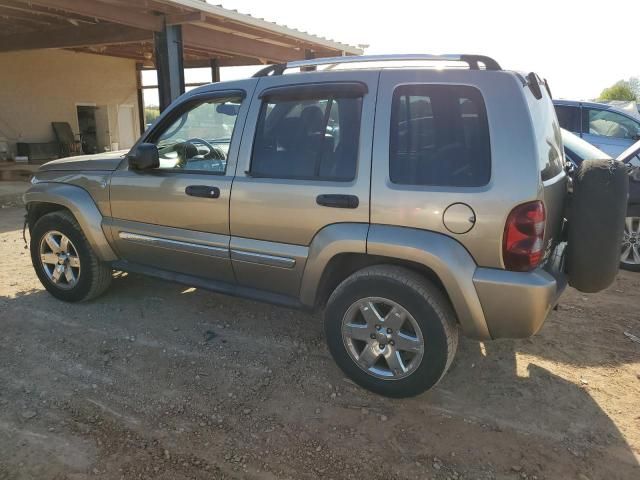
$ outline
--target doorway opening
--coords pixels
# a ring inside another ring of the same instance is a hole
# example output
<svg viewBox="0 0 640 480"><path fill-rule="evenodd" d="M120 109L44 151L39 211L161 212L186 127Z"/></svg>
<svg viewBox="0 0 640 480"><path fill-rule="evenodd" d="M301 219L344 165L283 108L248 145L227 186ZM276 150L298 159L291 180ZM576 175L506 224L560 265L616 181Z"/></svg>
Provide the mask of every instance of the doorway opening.
<svg viewBox="0 0 640 480"><path fill-rule="evenodd" d="M96 122L96 106L78 105L77 110L78 123L81 141L82 152L86 154L98 153L98 148Z"/></svg>

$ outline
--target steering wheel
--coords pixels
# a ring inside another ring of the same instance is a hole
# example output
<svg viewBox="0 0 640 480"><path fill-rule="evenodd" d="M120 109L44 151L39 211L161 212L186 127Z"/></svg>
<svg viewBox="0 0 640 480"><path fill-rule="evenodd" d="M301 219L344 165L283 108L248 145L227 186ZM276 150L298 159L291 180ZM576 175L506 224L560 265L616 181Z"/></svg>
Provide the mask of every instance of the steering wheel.
<svg viewBox="0 0 640 480"><path fill-rule="evenodd" d="M225 156L223 152L217 147L213 145L207 141L203 139L198 137L194 137L189 139L184 142L195 146L198 144L204 145L209 151L203 157L207 159L220 160L225 160Z"/></svg>

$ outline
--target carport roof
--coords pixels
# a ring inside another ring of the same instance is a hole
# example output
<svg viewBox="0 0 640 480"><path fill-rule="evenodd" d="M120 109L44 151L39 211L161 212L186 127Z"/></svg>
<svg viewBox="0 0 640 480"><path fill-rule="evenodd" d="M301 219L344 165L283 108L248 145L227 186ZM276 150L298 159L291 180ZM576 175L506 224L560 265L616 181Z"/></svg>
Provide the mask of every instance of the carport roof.
<svg viewBox="0 0 640 480"><path fill-rule="evenodd" d="M281 62L305 58L310 55L315 57L362 54L361 49L227 9L198 0L56 0L0 0L0 52L50 48L61 48L133 59L146 63L154 60L153 34L162 30L165 25L182 25L182 32L185 66L204 65L215 57L221 66Z"/></svg>

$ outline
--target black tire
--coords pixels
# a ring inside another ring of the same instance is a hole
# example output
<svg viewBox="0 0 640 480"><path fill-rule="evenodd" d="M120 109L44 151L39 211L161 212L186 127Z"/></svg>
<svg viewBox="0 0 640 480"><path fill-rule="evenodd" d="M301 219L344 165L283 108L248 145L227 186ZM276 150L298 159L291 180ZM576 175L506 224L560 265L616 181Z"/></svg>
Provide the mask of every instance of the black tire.
<svg viewBox="0 0 640 480"><path fill-rule="evenodd" d="M69 302L76 302L87 301L99 296L109 287L112 277L112 270L109 265L100 261L91 248L80 226L72 214L65 210L59 210L45 215L38 219L31 232L30 249L32 263L39 279L46 290L58 299ZM53 283L45 271L40 258L40 244L44 236L51 231L57 231L68 237L77 251L81 267L77 282L73 288L63 289Z"/></svg>
<svg viewBox="0 0 640 480"><path fill-rule="evenodd" d="M362 387L371 391L388 397L403 398L417 395L435 386L447 371L455 355L458 342L458 329L455 314L449 302L440 290L424 277L408 269L390 265L379 265L365 268L356 272L342 282L330 296L325 312L325 333L329 349L335 361L348 377ZM348 309L356 302L366 297L383 297L400 305L416 320L424 339L424 352L422 360L407 377L395 379L381 379L367 372L350 356L342 334L342 322Z"/></svg>
<svg viewBox="0 0 640 480"><path fill-rule="evenodd" d="M574 178L574 190L568 227L567 268L569 284L581 292L594 293L603 290L612 284L618 271L620 260L620 250L627 207L628 187L628 178L626 166L620 162L612 160L585 160L581 165Z"/></svg>
<svg viewBox="0 0 640 480"><path fill-rule="evenodd" d="M626 224L630 223L632 227L632 232L627 232L627 225L625 225L625 233L623 233L623 237L627 236L629 237L634 236L633 241L634 243L638 242L639 243L640 237L637 232L637 229L640 228L640 217L633 215L629 215L629 211L625 220ZM640 263L633 263L629 261L625 261L623 255L621 255L620 268L629 271L636 272L640 272ZM624 254L626 246L624 238L623 240L621 249ZM627 238L628 241L631 242L631 238Z"/></svg>

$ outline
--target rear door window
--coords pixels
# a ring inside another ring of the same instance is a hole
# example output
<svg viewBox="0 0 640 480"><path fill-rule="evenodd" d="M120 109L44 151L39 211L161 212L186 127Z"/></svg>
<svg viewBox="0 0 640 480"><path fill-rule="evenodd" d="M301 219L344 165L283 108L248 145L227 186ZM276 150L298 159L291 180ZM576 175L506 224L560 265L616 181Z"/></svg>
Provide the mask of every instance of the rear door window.
<svg viewBox="0 0 640 480"><path fill-rule="evenodd" d="M269 178L350 181L354 179L356 174L362 105L362 96L341 96L339 92L334 94L311 96L290 99L286 97L267 98L263 102L258 120L251 161L251 175Z"/></svg>
<svg viewBox="0 0 640 480"><path fill-rule="evenodd" d="M465 86L431 85L400 85L394 92L392 106L389 160L390 179L393 183L411 185L469 187L486 185L489 181L491 170L491 159L489 133L486 110L481 93L476 88Z"/></svg>

